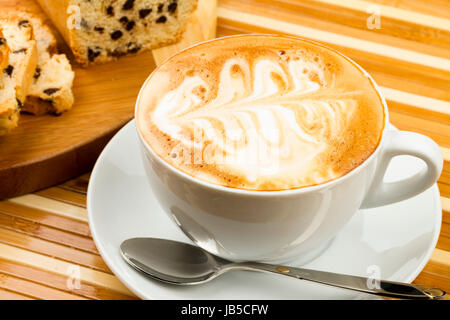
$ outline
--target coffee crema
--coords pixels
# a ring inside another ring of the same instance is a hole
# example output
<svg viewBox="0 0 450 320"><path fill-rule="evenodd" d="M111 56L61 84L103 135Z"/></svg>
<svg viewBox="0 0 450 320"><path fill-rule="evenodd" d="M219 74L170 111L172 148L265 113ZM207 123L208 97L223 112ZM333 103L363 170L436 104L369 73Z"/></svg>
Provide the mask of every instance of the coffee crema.
<svg viewBox="0 0 450 320"><path fill-rule="evenodd" d="M347 58L321 45L296 38L264 35L248 35L222 38L192 47L174 56L153 72L142 91L137 105L136 116L138 129L142 137L157 155L172 166L198 179L223 186L249 190L270 191L292 189L321 184L339 178L357 167L373 153L379 144L384 126L384 108L381 99L369 78Z"/></svg>

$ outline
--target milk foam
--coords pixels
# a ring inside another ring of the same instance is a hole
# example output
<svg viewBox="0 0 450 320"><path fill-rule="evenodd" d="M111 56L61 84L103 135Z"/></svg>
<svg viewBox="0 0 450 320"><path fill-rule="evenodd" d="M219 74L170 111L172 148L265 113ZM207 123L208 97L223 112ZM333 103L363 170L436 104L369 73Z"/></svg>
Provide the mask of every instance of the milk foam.
<svg viewBox="0 0 450 320"><path fill-rule="evenodd" d="M145 112L152 126L152 132L170 142L160 155L177 168L201 179L238 188L264 190L278 190L318 184L337 178L344 173L337 164L344 155L336 152L340 137L345 138L354 118L360 118L361 96L365 88L336 88L335 74L324 68L321 60L315 61L309 56L296 56L285 53L290 59L284 59L271 55L262 55L250 59L244 55L230 55L217 64L215 81L210 81L201 73L190 74L180 79L179 83L160 95ZM337 157L336 162L329 163L332 157ZM371 152L377 146L373 144Z"/></svg>

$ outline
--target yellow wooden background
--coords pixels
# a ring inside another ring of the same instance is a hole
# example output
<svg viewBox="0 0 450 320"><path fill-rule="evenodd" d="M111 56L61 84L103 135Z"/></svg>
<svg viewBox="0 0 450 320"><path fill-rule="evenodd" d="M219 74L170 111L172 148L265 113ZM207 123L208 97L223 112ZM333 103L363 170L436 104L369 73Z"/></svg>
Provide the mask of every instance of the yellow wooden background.
<svg viewBox="0 0 450 320"><path fill-rule="evenodd" d="M450 293L450 16L450 0L374 0L370 1L342 0L219 0L217 36L253 32L276 33L296 35L325 43L351 57L370 73L379 85L389 104L391 122L400 129L419 132L433 138L440 146L445 159L444 170L438 182L443 210L443 221L439 240L430 260L415 282L439 287ZM136 298L110 271L99 254L91 237L87 221L86 196L89 173L76 179L54 187L31 194L0 202L0 299L132 299ZM70 290L67 282L70 276L79 272L81 279L81 288Z"/></svg>

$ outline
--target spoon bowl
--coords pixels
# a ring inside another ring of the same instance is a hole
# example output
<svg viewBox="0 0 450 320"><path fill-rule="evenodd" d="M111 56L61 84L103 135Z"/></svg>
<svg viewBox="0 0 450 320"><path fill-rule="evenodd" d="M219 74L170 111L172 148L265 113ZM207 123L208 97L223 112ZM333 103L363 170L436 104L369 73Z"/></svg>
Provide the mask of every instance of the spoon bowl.
<svg viewBox="0 0 450 320"><path fill-rule="evenodd" d="M183 285L196 284L208 281L219 275L226 261L203 250L198 247L185 243L154 238L134 238L126 240L122 243L120 248L122 257L132 266L138 270L147 274L161 281L174 284L181 284Z"/></svg>

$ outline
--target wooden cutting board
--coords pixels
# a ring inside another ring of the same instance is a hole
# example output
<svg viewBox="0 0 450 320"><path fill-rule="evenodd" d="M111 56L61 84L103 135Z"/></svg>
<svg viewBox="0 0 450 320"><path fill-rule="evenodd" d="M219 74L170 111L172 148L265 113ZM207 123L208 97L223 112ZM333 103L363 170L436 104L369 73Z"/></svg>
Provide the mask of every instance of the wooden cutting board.
<svg viewBox="0 0 450 320"><path fill-rule="evenodd" d="M181 41L176 44L131 57L125 57L113 62L84 69L71 60L75 75L74 88L75 103L72 110L58 117L48 115L40 116L22 115L18 127L10 135L0 136L0 199L7 198L27 193L59 183L88 171L92 168L100 152L112 136L133 117L135 100L142 84L154 68L176 52L190 45L215 37L216 25L216 0L199 0L199 6L190 21ZM0 0L0 9L11 6L24 8L35 13L42 14L38 5L32 0Z"/></svg>

